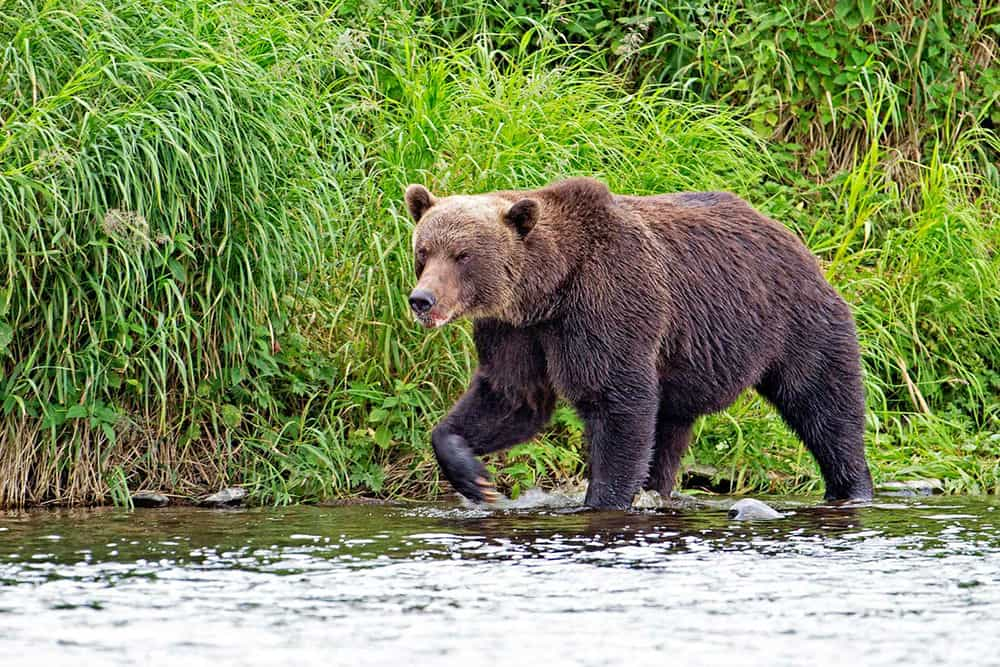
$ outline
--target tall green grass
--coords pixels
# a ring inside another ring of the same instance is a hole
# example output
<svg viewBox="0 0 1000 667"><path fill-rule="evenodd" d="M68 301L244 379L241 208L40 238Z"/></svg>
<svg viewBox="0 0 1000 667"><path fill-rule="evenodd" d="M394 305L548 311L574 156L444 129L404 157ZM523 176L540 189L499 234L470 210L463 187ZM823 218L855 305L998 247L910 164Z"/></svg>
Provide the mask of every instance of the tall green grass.
<svg viewBox="0 0 1000 667"><path fill-rule="evenodd" d="M793 142L796 166L823 177L850 167L854 152L867 146L871 136L866 93L876 77L893 82L896 107L879 129L878 140L912 160L923 161L931 144L955 147L967 130L1000 122L1000 69L997 64L1000 12L990 0L893 0L879 3L868 0L795 0L777 3L770 0L575 0L559 2L522 0L514 5L471 0L433 4L435 32L455 39L471 31L498 33L503 49L527 43L569 42L592 55L606 68L638 82L657 82L674 86L680 99L726 103L753 111L752 126L775 139ZM996 152L976 155L977 168L1000 184Z"/></svg>
<svg viewBox="0 0 1000 667"><path fill-rule="evenodd" d="M211 401L260 374L253 364L259 346L276 344L285 300L320 259L320 241L337 206L337 159L351 147L316 119L323 111L312 88L328 70L328 55L309 42L313 22L277 5L251 8L236 4L101 2L60 3L5 2L0 13L0 115L0 250L3 285L0 295L4 363L0 386L4 416L0 437L0 504L57 500L86 501L104 496L108 479L134 478L137 469L148 482L184 487L218 481L238 445L226 436L228 414ZM267 393L255 394L262 408L271 408Z"/></svg>
<svg viewBox="0 0 1000 667"><path fill-rule="evenodd" d="M684 86L644 84L602 51L570 45L562 32L573 9L531 17L510 14L498 25L492 5L467 3L459 23L447 11L430 17L390 3L219 3L82 0L60 4L0 2L0 192L0 506L44 502L126 502L130 491L149 486L185 496L226 483L245 483L262 502L282 502L358 493L426 498L440 488L426 433L463 388L476 362L467 324L427 334L409 320L404 295L411 289L410 222L400 202L407 182L422 182L441 193L534 187L567 175L596 175L621 192L646 193L685 189L730 189L796 230L820 256L831 279L855 306L865 354L870 411L870 453L877 476L928 475L945 478L953 490L1000 490L1000 277L995 218L1000 191L981 165L998 147L995 133L974 123L954 135L944 126L923 159L907 161L884 130L905 95L891 78L876 75L857 85L861 126L867 134L832 177L816 182L809 156L760 134L759 108L695 103ZM819 483L814 464L773 412L749 396L725 414L704 420L691 458L726 468L745 489L813 490ZM580 424L563 408L543 437L491 462L509 489L575 478L584 467Z"/></svg>

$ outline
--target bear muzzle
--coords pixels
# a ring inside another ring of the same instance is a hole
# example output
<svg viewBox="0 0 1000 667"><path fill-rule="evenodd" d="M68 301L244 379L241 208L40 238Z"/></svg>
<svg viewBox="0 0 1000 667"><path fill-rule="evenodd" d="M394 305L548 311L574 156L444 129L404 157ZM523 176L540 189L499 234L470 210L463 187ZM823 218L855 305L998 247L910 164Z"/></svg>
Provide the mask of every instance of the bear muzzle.
<svg viewBox="0 0 1000 667"><path fill-rule="evenodd" d="M418 287L411 292L408 300L411 308L417 320L426 328L435 328L445 325L453 319L453 311L446 314L440 313L440 307L434 308L438 303L434 294L428 290Z"/></svg>
<svg viewBox="0 0 1000 667"><path fill-rule="evenodd" d="M411 308L418 317L427 314L435 304L436 300L433 294L428 290L417 288L412 291L408 300Z"/></svg>

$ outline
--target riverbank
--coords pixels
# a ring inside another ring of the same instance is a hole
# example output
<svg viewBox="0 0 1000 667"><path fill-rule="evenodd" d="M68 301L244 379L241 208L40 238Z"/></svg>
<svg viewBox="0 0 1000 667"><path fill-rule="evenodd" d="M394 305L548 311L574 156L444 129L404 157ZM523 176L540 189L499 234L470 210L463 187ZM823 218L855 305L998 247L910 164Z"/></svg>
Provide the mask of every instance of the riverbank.
<svg viewBox="0 0 1000 667"><path fill-rule="evenodd" d="M798 232L820 258L831 281L855 308L864 354L869 412L868 453L876 480L932 477L953 493L1000 493L1000 242L995 222L999 201L995 17L964 1L927 16L893 7L821 14L808 2L781 19L766 14L763 2L734 2L746 30L713 11L663 16L593 4L595 13L539 9L533 22L472 1L429 17L388 3L313 5L218 3L209 6L80 0L58 10L37 2L2 5L0 39L11 44L0 65L0 408L0 507L44 503L125 503L137 488L189 497L239 483L257 503L282 503L355 495L428 499L441 491L427 433L462 390L476 362L467 324L427 333L410 321L404 296L411 286L410 227L401 200L407 182L423 182L439 193L534 187L569 174L597 176L621 193L727 188ZM734 480L734 492L820 493L821 480L810 456L761 400L747 395L726 413L700 421L688 463L710 464ZM490 461L504 492L577 480L585 468L581 426L571 411L562 407L544 436ZM899 35L927 25L918 53Z"/></svg>

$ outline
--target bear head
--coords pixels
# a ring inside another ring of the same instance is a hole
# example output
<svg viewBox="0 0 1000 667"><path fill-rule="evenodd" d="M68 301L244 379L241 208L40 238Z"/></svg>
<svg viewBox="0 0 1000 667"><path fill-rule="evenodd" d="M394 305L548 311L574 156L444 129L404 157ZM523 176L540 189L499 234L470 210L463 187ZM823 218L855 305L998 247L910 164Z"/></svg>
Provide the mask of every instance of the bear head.
<svg viewBox="0 0 1000 667"><path fill-rule="evenodd" d="M534 198L507 198L503 194L463 195L437 198L421 185L410 185L404 194L408 210L416 224L413 234L413 246L417 283L409 298L411 308L417 320L426 327L440 327L461 317L475 319L493 317L502 318L514 308L525 255L525 241L539 218L539 204Z"/></svg>

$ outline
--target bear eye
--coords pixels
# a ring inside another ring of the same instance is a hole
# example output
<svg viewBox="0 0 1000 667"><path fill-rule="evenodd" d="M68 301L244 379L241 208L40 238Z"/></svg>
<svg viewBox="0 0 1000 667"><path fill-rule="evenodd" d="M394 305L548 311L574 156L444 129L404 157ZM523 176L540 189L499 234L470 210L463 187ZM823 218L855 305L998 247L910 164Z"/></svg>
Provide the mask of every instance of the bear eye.
<svg viewBox="0 0 1000 667"><path fill-rule="evenodd" d="M416 258L419 263L425 263L426 259L427 252L425 248L419 248L416 253Z"/></svg>
<svg viewBox="0 0 1000 667"><path fill-rule="evenodd" d="M466 264L471 258L470 253L464 251L459 253L456 257L456 262L460 264Z"/></svg>

